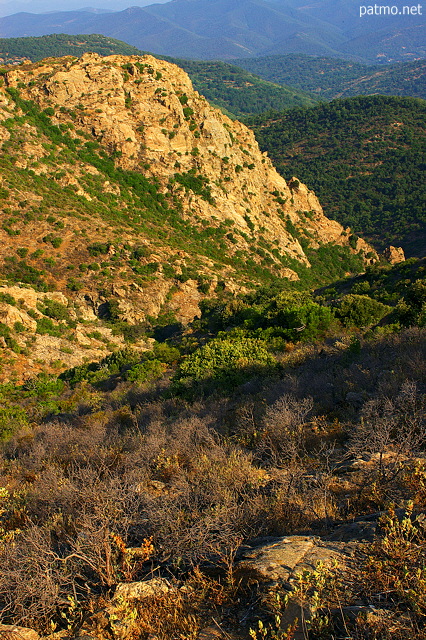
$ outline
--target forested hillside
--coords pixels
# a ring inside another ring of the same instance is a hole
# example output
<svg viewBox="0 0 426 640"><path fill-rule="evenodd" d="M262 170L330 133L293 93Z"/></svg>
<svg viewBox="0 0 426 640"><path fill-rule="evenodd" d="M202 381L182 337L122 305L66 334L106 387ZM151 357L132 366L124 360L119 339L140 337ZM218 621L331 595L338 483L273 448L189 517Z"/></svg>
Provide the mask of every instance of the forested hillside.
<svg viewBox="0 0 426 640"><path fill-rule="evenodd" d="M115 54L130 55L136 55L140 53L137 48L122 41L96 34L88 35L84 34L78 35L56 34L37 37L0 38L0 60L5 64L12 64L20 61L25 58L35 62L48 57L59 57L68 55L79 56L88 51L97 53L104 56Z"/></svg>
<svg viewBox="0 0 426 640"><path fill-rule="evenodd" d="M416 99L379 96L372 96L338 100L309 109L292 110L285 113L264 115L252 119L251 124L262 149L267 151L282 175L289 178L294 175L300 176L318 195L328 216L352 227L354 231L368 237L379 250L389 244L401 244L408 255L422 256L425 252L425 189L424 185L425 141L424 121L426 106L424 101Z"/></svg>
<svg viewBox="0 0 426 640"><path fill-rule="evenodd" d="M236 66L221 62L194 61L171 58L165 58L181 67L188 73L196 90L203 95L212 103L240 118L248 114L254 114L261 113L270 109L279 110L305 106L312 106L319 100L314 96L308 95L305 91L289 86L284 86L263 80L257 76Z"/></svg>
<svg viewBox="0 0 426 640"><path fill-rule="evenodd" d="M262 78L276 83L290 86L307 92L311 92L317 97L323 100L330 100L334 98L377 94L426 98L426 63L424 59L387 65L367 65L356 62L336 58L318 57L301 54L291 54L239 59L234 61L236 65L258 75Z"/></svg>

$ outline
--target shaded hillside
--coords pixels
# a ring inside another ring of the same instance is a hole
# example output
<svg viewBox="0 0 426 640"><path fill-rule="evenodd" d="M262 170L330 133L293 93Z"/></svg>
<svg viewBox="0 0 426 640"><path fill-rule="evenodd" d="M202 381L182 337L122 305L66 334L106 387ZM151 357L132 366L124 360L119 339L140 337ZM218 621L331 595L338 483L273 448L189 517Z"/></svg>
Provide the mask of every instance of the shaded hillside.
<svg viewBox="0 0 426 640"><path fill-rule="evenodd" d="M281 56L277 55L258 58L247 58L235 60L235 64L269 81L297 88L307 92L314 93L318 98L328 100L335 98L377 94L426 98L426 61L422 60L388 65L366 65L341 59L300 55L291 55Z"/></svg>
<svg viewBox="0 0 426 640"><path fill-rule="evenodd" d="M353 227L355 232L365 235L380 249L387 244L401 244L408 255L425 255L424 165L425 159L425 135L424 128L425 104L423 100L380 96L339 100L306 110L293 110L284 114L276 114L253 119L252 124L262 149L267 150L282 175L289 177L295 174L301 177L320 197L329 216Z"/></svg>
<svg viewBox="0 0 426 640"><path fill-rule="evenodd" d="M300 90L265 81L253 74L243 70L236 66L221 62L208 62L166 58L184 69L190 77L196 90L207 98L212 103L239 117L251 114L261 113L270 109L277 110L285 110L293 107L312 106L316 103L317 99Z"/></svg>
<svg viewBox="0 0 426 640"><path fill-rule="evenodd" d="M37 37L17 38L0 38L0 62L4 64L15 64L26 58L34 62L49 57L59 57L67 55L78 56L90 51L104 56L113 54L130 55L136 55L141 52L134 47L123 42L97 34L72 36L62 33Z"/></svg>

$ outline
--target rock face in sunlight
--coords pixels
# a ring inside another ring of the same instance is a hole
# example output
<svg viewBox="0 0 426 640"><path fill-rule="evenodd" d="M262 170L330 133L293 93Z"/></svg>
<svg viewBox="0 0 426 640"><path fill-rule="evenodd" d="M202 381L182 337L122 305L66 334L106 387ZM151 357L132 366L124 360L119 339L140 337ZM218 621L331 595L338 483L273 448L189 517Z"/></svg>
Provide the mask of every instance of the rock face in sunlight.
<svg viewBox="0 0 426 640"><path fill-rule="evenodd" d="M316 195L296 178L286 182L276 171L266 153L260 151L253 133L239 121L233 121L195 92L187 74L175 65L147 56L134 56L85 54L81 59L69 57L7 67L0 90L0 156L2 163L0 194L4 205L0 230L0 262L3 266L1 321L6 327L0 343L7 353L15 345L12 368L20 379L56 365L56 372L121 346L124 340L101 322L106 319L136 325L161 315L170 322L188 323L200 314L200 302L219 288L235 294L275 279L299 280L301 271L308 274L327 255L326 271L343 261L355 259L358 268L376 258L376 254L361 238L354 243L349 229L325 217ZM44 298L52 299L53 293L64 298L56 301L64 308L51 310ZM24 287L21 295L9 288ZM68 321L68 335L61 325Z"/></svg>
<svg viewBox="0 0 426 640"><path fill-rule="evenodd" d="M125 170L141 170L158 179L165 188L171 178L193 172L203 175L206 193L183 192L185 180L174 182L173 189L182 201L184 215L209 222L230 220L245 233L262 233L287 255L309 264L301 244L288 230L287 219L294 224L302 224L305 231L311 233L311 247L328 242L348 244L348 234L340 224L325 217L315 194L294 178L288 184L276 171L266 154L261 153L252 132L238 121L232 121L194 91L188 75L177 66L149 56L111 56L103 58L96 54L86 54L79 60L66 58L27 65L11 70L7 75L7 85L21 88L21 95L34 101L41 107L55 110L52 122L61 125L70 123L70 114L78 124L110 153L116 154L116 165ZM26 151L26 156L37 157L40 153L34 146ZM356 251L371 250L362 241Z"/></svg>

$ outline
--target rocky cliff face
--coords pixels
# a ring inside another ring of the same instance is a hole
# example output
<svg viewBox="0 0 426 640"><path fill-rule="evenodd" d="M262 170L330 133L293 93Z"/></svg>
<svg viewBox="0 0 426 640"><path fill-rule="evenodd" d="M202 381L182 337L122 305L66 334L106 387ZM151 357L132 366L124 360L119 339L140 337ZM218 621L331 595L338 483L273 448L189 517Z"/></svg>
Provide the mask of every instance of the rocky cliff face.
<svg viewBox="0 0 426 640"><path fill-rule="evenodd" d="M218 286L236 293L272 276L298 280L297 264L309 269L315 250L326 245L344 247L367 262L377 257L370 247L336 222L326 218L314 193L294 178L288 183L276 172L266 154L261 153L252 132L239 122L232 121L195 92L187 75L176 66L149 56L138 57L85 55L81 58L54 59L7 68L0 91L0 141L2 168L0 192L4 205L0 233L0 259L3 297L18 282L45 292L55 289L64 293L77 319L73 322L99 323L102 317L118 316L122 322L137 324L162 313L186 323L199 313L199 303L204 295L212 295ZM73 364L99 349L99 337L90 337L91 330L81 325L73 349ZM19 319L6 307L0 320L9 332L24 325L24 334L14 336L31 351L27 334L37 332L32 318ZM67 365L60 353L70 348L52 335L58 342L45 359L37 352L40 367L54 363L60 369ZM40 299L32 314L46 316ZM22 314L28 310L25 301L16 309Z"/></svg>
<svg viewBox="0 0 426 640"><path fill-rule="evenodd" d="M322 243L348 244L348 233L338 223L325 218L315 194L295 179L288 183L277 173L267 155L260 152L252 132L239 122L233 122L194 91L186 73L176 66L149 56L139 57L113 56L102 58L96 54L86 54L80 59L62 59L15 68L6 75L8 86L21 88L21 96L35 101L40 107L54 109L53 123L61 125L69 121L74 112L79 125L111 153L117 154L116 164L126 170L143 170L147 174L159 179L165 189L171 176L193 172L203 177L209 192L208 198L190 191L182 194L182 185L179 181L172 186L183 202L184 215L205 220L230 220L245 233L250 233L252 223L256 232L264 228L265 235L276 244L280 251L306 263L307 259L299 241L286 228L286 220L299 225L313 236L311 245ZM357 250L370 250L361 242ZM311 217L300 217L308 211Z"/></svg>

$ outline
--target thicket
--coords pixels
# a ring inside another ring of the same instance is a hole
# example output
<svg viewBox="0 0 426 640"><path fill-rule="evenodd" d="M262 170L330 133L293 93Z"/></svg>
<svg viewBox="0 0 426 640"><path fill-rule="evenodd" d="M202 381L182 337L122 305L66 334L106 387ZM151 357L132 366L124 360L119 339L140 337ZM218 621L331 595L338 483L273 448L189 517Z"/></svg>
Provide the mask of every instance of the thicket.
<svg viewBox="0 0 426 640"><path fill-rule="evenodd" d="M173 596L166 609L188 634L197 632L208 618L232 610L241 617L241 602L248 602L247 628L258 629L257 619L268 621L257 592L246 590L232 578L238 547L256 537L312 532L327 533L344 520L394 506L403 509L411 498L415 514L426 507L422 455L426 441L425 330L414 326L422 321L426 294L420 277L423 262L412 260L393 267L373 267L365 274L311 294L285 291L278 283L235 298L223 292L219 299L204 302L202 317L194 326L142 354L128 348L105 357L101 362L79 366L57 377L42 375L19 387L12 384L1 386L0 426L2 437L0 529L0 609L3 622L29 625L43 632L68 625L75 630L119 582L143 579L155 573L192 588L191 604ZM385 583L393 585L385 608L397 632L421 638L423 571L420 530L410 518L403 527L391 512L383 525L389 532L386 544L380 537L369 547L367 559L351 577L351 589L338 590L340 603L375 602ZM396 323L375 327L384 311L401 314L401 299L388 308L371 294L385 295L392 283L403 298L406 323L412 327L399 334ZM161 599L136 612L141 625L149 625L163 640L171 638ZM68 308L46 299L39 309L56 321L67 321ZM359 619L350 638L378 638L377 625L370 628ZM341 471L352 459L370 462L348 477ZM326 615L327 595L323 592L323 633L335 633ZM397 616L404 607L411 613L408 621ZM403 580L411 584L411 595L407 597ZM215 566L216 578L207 577L208 569ZM321 638L312 626L311 639Z"/></svg>
<svg viewBox="0 0 426 640"><path fill-rule="evenodd" d="M140 580L154 575L167 577L177 587L191 588L192 610L177 598L170 605L179 626L191 610L191 634L199 631L209 616L224 618L230 630L244 608L246 629L257 628L257 619L268 621L259 594L233 581L233 568L239 546L259 536L330 532L343 521L394 505L404 507L411 498L416 514L426 507L424 489L425 468L415 458L422 453L426 436L425 353L424 330L410 329L406 333L363 343L357 352L334 343L302 344L285 353L281 372L253 368L250 378L231 387L210 390L192 404L173 394L167 381L134 384L128 374L137 365L134 353L120 353L109 359L107 375L124 374L113 385L103 386L45 376L30 381L22 388L2 386L3 420L9 419L15 428L5 436L0 467L2 488L0 514L0 602L2 621L29 625L45 633L68 625L76 631L119 582ZM351 576L351 587L339 590L340 605L373 602L392 580L386 606L388 621L417 638L423 619L422 589L424 560L421 528L408 519L403 526L391 513L382 528L389 532L384 542L380 537L366 549L367 558ZM216 352L217 337L184 361L191 375L197 376L202 356L214 357L220 372L229 367L229 350ZM154 631L163 639L173 637L162 616L164 601L151 600L137 615L155 620ZM351 455L374 461L349 479L340 470ZM250 340L239 364L244 369L248 360L263 362L269 357ZM375 638L377 629L348 629L346 638ZM401 619L398 614L405 608L411 617ZM325 633L334 634L329 621Z"/></svg>

